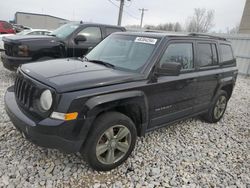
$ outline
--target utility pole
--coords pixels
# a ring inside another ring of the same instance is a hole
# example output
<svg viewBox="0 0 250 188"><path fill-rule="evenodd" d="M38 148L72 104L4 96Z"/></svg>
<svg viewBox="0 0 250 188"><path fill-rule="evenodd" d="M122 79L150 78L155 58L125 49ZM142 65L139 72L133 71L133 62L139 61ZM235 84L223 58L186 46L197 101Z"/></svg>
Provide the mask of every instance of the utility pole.
<svg viewBox="0 0 250 188"><path fill-rule="evenodd" d="M143 20L144 16L144 12L149 10L147 9L143 8L138 10L141 11L141 19L140 28L142 28Z"/></svg>
<svg viewBox="0 0 250 188"><path fill-rule="evenodd" d="M118 26L121 26L122 16L123 12L124 2L126 0L120 0L120 4L119 13L118 22Z"/></svg>

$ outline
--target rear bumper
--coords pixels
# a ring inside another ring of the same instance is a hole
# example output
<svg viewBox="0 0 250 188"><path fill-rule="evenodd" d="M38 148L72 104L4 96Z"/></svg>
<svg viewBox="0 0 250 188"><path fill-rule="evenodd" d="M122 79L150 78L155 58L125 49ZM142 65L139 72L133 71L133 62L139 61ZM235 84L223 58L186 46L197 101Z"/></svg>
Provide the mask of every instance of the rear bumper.
<svg viewBox="0 0 250 188"><path fill-rule="evenodd" d="M32 61L32 58L30 57L14 57L6 55L5 52L2 52L1 55L1 61L3 62L3 66L8 69L12 71L17 69L21 64L24 64Z"/></svg>
<svg viewBox="0 0 250 188"><path fill-rule="evenodd" d="M74 153L80 151L83 141L81 140L69 140L57 135L60 131L60 127L71 127L74 122L70 122L68 123L64 121L48 118L40 122L36 122L31 119L23 113L21 109L18 107L13 90L13 86L6 91L4 100L5 102L5 108L7 113L15 127L22 133L24 134L26 138L35 144L43 147L52 148L58 149L67 153Z"/></svg>

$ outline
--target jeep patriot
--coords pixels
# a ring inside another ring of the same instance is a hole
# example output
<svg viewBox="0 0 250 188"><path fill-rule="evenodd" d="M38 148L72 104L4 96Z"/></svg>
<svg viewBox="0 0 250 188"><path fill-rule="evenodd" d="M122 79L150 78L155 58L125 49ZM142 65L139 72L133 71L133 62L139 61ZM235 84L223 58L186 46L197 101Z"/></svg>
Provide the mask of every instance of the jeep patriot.
<svg viewBox="0 0 250 188"><path fill-rule="evenodd" d="M145 33L120 32L111 35L105 39L83 58L67 59L57 59L36 63L22 65L18 70L14 86L8 88L5 95L5 105L7 113L15 126L27 139L40 146L58 149L67 152L80 152L91 167L97 170L104 171L110 170L118 166L128 158L134 148L138 136L145 136L145 133L184 119L199 115L207 121L213 123L217 122L222 118L233 91L237 76L236 62L231 45L226 39L212 36L192 33L191 34Z"/></svg>

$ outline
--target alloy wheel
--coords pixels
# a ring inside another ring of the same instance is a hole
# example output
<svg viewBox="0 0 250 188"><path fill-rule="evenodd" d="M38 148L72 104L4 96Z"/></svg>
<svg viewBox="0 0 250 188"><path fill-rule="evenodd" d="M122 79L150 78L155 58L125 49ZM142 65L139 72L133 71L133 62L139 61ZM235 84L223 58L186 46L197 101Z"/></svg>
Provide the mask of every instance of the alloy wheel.
<svg viewBox="0 0 250 188"><path fill-rule="evenodd" d="M98 161L104 164L114 164L125 156L129 149L131 144L131 134L128 128L122 125L115 125L106 130L99 139L96 146L96 154Z"/></svg>
<svg viewBox="0 0 250 188"><path fill-rule="evenodd" d="M226 108L227 102L227 98L223 95L221 96L220 96L216 103L214 110L214 116L216 119L220 119L224 112Z"/></svg>

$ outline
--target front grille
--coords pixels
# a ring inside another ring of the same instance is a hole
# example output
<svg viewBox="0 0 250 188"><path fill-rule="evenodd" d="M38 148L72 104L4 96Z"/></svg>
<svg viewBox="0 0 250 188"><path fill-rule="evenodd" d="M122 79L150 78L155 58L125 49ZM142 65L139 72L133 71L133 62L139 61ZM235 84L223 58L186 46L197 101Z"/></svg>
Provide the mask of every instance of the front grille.
<svg viewBox="0 0 250 188"><path fill-rule="evenodd" d="M8 44L4 44L4 47L6 55L11 56L13 56L13 46L12 46Z"/></svg>
<svg viewBox="0 0 250 188"><path fill-rule="evenodd" d="M20 103L25 107L29 109L33 105L34 97L36 91L36 87L30 83L22 77L17 77L15 81L14 89L16 98L18 101Z"/></svg>

